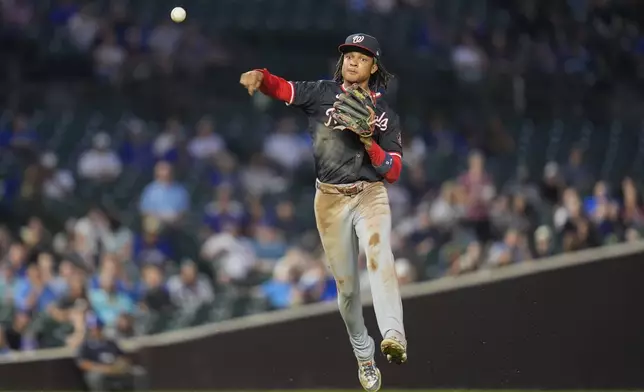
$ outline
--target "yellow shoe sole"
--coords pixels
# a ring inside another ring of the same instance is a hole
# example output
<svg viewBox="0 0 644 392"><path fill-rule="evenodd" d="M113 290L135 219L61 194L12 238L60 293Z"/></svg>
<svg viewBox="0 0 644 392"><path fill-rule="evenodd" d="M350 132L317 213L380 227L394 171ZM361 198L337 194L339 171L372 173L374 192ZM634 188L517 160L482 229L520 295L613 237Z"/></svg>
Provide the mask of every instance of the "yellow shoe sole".
<svg viewBox="0 0 644 392"><path fill-rule="evenodd" d="M407 354L406 349L401 343L396 340L392 339L384 339L381 343L381 350L382 352L390 363L401 364L407 362Z"/></svg>

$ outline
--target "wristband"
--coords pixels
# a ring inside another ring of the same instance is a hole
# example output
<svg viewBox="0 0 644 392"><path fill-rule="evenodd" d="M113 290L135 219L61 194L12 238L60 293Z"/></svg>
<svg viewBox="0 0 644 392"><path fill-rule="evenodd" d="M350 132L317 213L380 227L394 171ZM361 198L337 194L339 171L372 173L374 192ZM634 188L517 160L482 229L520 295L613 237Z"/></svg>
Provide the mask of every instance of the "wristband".
<svg viewBox="0 0 644 392"><path fill-rule="evenodd" d="M385 152L385 157L381 165L377 166L373 165L376 171L380 174L384 176L385 174L389 172L393 165L393 158L389 153Z"/></svg>

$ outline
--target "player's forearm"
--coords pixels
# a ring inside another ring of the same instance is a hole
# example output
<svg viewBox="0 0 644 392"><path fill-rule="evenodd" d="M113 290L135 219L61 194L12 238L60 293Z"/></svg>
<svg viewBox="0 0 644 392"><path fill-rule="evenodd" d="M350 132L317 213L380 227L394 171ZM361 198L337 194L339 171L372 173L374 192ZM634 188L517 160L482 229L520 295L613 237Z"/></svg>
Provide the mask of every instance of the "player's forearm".
<svg viewBox="0 0 644 392"><path fill-rule="evenodd" d="M294 88L288 81L278 76L272 74L266 69L258 69L256 70L262 72L264 76L259 90L266 95L290 104L292 102L294 94Z"/></svg>
<svg viewBox="0 0 644 392"><path fill-rule="evenodd" d="M402 162L400 157L396 154L389 153L383 150L378 144L373 141L364 144L373 166L376 170L379 173L384 177L387 182L392 183L398 180L402 167Z"/></svg>

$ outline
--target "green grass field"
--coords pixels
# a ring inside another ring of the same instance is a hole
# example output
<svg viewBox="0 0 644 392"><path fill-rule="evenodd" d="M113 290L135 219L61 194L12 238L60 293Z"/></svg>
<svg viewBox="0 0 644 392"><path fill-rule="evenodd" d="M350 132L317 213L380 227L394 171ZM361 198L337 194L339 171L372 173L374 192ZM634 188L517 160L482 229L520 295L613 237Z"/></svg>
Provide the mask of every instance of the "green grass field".
<svg viewBox="0 0 644 392"><path fill-rule="evenodd" d="M539 392L539 390L512 390L508 389L496 390L474 390L460 389L440 390L436 389L426 390L415 389L409 390L399 390L389 389L384 387L380 390L383 392ZM326 390L319 389L315 390L286 390L286 392L357 392L362 391L362 389L340 390ZM575 391L571 390L567 391L557 391L551 390L545 391L542 392L587 392L590 390L579 390ZM628 392L626 391L619 391L615 390L609 392ZM253 391L256 392L270 392L268 391ZM229 392L237 392L235 391L226 391ZM254 392L252 391L244 391L247 392ZM285 392L282 389L281 392ZM602 392L608 392L607 390Z"/></svg>

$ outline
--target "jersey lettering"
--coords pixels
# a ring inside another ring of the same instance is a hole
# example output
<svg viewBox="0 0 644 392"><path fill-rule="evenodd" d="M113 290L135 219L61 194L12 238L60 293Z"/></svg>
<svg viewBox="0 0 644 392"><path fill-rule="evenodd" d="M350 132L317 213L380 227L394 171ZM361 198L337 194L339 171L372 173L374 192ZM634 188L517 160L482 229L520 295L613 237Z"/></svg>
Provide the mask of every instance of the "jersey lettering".
<svg viewBox="0 0 644 392"><path fill-rule="evenodd" d="M336 109L332 107L327 109L325 113L327 119L324 125L330 128L337 130L343 130L346 128L343 126L338 126L336 121L333 119L332 114ZM383 112L381 115L375 118L375 127L379 129L383 132L387 130L389 119L385 117L387 112Z"/></svg>

